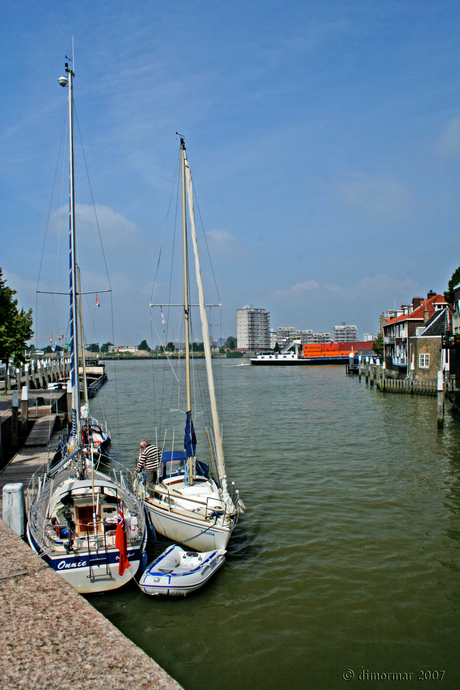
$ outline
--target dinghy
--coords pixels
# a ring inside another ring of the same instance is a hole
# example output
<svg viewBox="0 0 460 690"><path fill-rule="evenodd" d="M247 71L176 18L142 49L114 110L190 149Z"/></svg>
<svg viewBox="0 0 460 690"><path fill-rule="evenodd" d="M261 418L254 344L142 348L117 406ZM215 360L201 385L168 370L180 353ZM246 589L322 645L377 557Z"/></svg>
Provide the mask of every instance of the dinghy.
<svg viewBox="0 0 460 690"><path fill-rule="evenodd" d="M163 554L150 564L144 572L139 582L140 589L149 595L155 595L184 596L202 587L221 566L224 562L226 551L222 549L198 553L183 550L180 546L171 545Z"/></svg>

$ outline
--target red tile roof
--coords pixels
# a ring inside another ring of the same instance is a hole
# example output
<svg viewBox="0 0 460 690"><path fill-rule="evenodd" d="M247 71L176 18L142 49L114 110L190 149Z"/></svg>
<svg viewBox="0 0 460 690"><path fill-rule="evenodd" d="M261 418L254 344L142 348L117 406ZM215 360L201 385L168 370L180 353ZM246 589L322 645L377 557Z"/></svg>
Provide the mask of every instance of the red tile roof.
<svg viewBox="0 0 460 690"><path fill-rule="evenodd" d="M383 327L397 323L403 322L407 320L424 320L424 311L428 309L430 319L433 315L435 310L434 307L435 304L442 304L447 305L446 301L443 295L438 294L428 300L424 300L420 307L414 310L409 314L403 314L396 318L390 320L384 323Z"/></svg>

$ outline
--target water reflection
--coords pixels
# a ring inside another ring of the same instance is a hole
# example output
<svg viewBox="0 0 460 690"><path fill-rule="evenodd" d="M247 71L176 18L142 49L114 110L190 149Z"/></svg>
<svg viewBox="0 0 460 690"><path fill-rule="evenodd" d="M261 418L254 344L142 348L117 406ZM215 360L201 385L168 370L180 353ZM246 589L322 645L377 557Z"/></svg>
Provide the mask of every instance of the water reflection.
<svg viewBox="0 0 460 690"><path fill-rule="evenodd" d="M226 564L204 590L179 602L147 598L133 585L126 590L97 598L93 604L187 688L246 689L338 688L345 669L406 670L416 674L419 668L444 668L443 689L456 687L459 665L454 652L460 631L459 602L460 423L447 417L442 433L436 427L436 399L381 393L344 374L342 367L260 369L224 363L222 368L223 422L228 474L240 490L247 509L230 542ZM121 363L117 372L118 400L123 400L122 422L116 430L116 400L109 382L97 404L104 403L118 451L134 464L138 441L159 416L151 395L149 362ZM150 384L143 391L137 384L145 379Z"/></svg>

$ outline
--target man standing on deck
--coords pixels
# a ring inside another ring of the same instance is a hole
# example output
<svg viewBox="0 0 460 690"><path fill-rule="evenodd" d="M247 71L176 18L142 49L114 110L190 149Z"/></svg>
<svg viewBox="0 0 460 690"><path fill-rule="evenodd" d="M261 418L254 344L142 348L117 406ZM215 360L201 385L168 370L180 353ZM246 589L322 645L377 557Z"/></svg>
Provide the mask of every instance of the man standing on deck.
<svg viewBox="0 0 460 690"><path fill-rule="evenodd" d="M152 491L159 478L161 465L161 455L159 449L155 446L144 440L140 442L139 459L135 470L138 472L145 470L146 474L146 486L148 492Z"/></svg>

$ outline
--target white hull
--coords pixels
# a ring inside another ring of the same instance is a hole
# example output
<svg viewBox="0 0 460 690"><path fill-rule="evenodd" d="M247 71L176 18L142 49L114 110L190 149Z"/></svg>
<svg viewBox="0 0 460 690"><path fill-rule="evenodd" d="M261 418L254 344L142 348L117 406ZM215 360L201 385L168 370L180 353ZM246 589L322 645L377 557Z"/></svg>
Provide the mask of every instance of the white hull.
<svg viewBox="0 0 460 690"><path fill-rule="evenodd" d="M45 562L81 594L101 592L119 588L135 576L142 560L147 538L145 516L141 501L120 481L116 481L107 475L88 466L89 478L78 480L76 466L71 459L66 465L51 476L46 473L39 475L38 482L33 481L27 492L27 539L33 550L42 557ZM130 565L123 574L119 575L119 562L120 554L116 542L117 513L120 502L123 506L127 545L127 554Z"/></svg>
<svg viewBox="0 0 460 690"><path fill-rule="evenodd" d="M149 595L184 596L202 587L223 564L225 560L225 550L215 550L200 554L188 552L175 545L170 547L146 569L139 582L140 589Z"/></svg>
<svg viewBox="0 0 460 690"><path fill-rule="evenodd" d="M107 556L108 563L88 565L89 553L83 550L70 556L64 552L44 553L34 539L28 527L27 529L27 539L33 550L45 560L49 566L76 590L80 594L98 593L119 588L130 581L138 571L141 563L142 553L144 546L128 550L128 558L131 566L124 571L123 575L119 575L119 552L115 549L108 551Z"/></svg>
<svg viewBox="0 0 460 690"><path fill-rule="evenodd" d="M144 501L144 506L157 533L191 549L199 551L210 551L216 549L225 549L237 520L237 512L230 499L224 501L218 488L214 481L203 477L196 477L192 486L187 484L182 474L165 478L161 483L156 485L152 495L148 495L143 484L139 481L134 483L134 489Z"/></svg>
<svg viewBox="0 0 460 690"><path fill-rule="evenodd" d="M214 520L207 521L188 517L158 506L146 499L144 505L148 512L152 523L157 533L197 551L210 551L216 549L226 549L229 540L234 526L234 522L229 526L215 524Z"/></svg>

